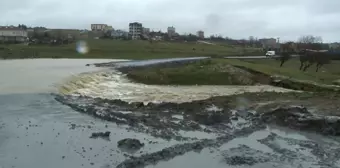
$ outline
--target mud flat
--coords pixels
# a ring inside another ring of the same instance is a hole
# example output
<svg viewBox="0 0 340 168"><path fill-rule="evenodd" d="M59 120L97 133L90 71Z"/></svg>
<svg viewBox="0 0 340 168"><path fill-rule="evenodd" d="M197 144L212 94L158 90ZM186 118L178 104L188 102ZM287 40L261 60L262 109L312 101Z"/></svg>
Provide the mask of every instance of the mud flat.
<svg viewBox="0 0 340 168"><path fill-rule="evenodd" d="M150 103L146 105L142 102L129 103L119 100L114 100L77 96L56 96L56 100L71 107L77 111L121 125L126 125L128 130L147 134L159 138L185 142L158 151L131 157L121 163L116 167L144 167L149 165L160 164L171 159L186 157L194 152L210 149L214 153L207 156L216 155L224 164L235 165L284 165L291 161L295 166L299 164L305 166L311 164L328 167L337 167L338 156L331 154L323 155L322 153L340 151L339 147L332 148L332 143L338 144L338 142L316 142L310 139L302 140L291 138L282 138L283 134L277 134L267 130L268 125L278 125L295 130L319 134L320 139L327 139L321 135L332 137L340 134L340 118L336 115L331 116L325 114L335 114L331 108L323 107L322 103L316 104L321 100L326 100L327 96L317 95L310 93L278 93L268 92L266 93L247 93L239 95L216 97L205 100L195 101L188 103ZM248 137L264 130L266 136L262 135L256 143L260 143L271 149L272 152L264 151L259 152L263 157L250 156L252 152L258 153L251 144L242 144L226 149L222 147L234 140L243 137ZM288 144L284 147L277 146L277 141ZM272 97L277 97L277 102L271 101ZM301 149L300 153L296 153L295 149ZM303 150L312 151L309 153L302 152ZM334 102L337 99L328 99ZM318 108L324 110L319 112Z"/></svg>
<svg viewBox="0 0 340 168"><path fill-rule="evenodd" d="M246 93L237 95L213 97L209 99L183 103L149 103L139 102L129 103L124 101L78 96L56 95L56 100L79 112L91 115L98 118L112 122L133 132L142 133L166 140L177 141L177 144L156 151L130 156L118 164L118 168L149 167L172 167L173 165L193 167L205 167L207 162L217 167L245 167L249 166L258 167L338 167L339 159L340 143L336 138L340 131L337 108L324 102L339 104L339 99L316 93L285 93L265 92L263 93ZM275 124L285 127L277 131ZM149 140L148 144L158 143ZM281 132L286 129L291 133Z"/></svg>

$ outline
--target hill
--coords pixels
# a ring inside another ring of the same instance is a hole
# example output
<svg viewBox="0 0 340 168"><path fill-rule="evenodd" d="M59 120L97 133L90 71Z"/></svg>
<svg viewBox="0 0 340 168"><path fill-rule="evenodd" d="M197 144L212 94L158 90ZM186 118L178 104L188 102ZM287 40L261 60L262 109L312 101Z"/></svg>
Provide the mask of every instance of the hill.
<svg viewBox="0 0 340 168"><path fill-rule="evenodd" d="M238 46L224 45L211 45L202 43L190 42L168 42L160 41L151 43L147 41L134 41L112 40L107 40L100 39L96 40L90 40L86 41L89 52L85 54L81 54L76 51L76 43L71 44L54 46L48 45L25 45L21 44L5 45L0 45L0 57L7 59L30 58L93 58L136 59L170 58L178 57L205 56L220 57L224 56L253 55L263 55L262 50L257 48L242 48Z"/></svg>

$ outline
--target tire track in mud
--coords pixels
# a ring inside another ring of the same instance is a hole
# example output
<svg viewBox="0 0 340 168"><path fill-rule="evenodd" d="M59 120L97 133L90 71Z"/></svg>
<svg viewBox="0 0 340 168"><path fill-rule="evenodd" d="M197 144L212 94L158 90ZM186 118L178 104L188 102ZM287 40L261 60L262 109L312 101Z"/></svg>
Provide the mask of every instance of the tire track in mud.
<svg viewBox="0 0 340 168"><path fill-rule="evenodd" d="M225 143L226 143L236 138L241 136L245 136L249 135L254 132L266 128L265 125L256 125L256 126L244 128L240 130L235 131L230 134L219 137L215 139L205 139L197 141L197 142L181 144L175 145L156 152L142 155L138 157L133 157L124 161L117 166L117 168L127 168L144 167L148 165L155 164L156 164L160 161L164 161L169 160L177 156L183 155L188 152L195 151L199 151L205 148L210 147L219 147Z"/></svg>

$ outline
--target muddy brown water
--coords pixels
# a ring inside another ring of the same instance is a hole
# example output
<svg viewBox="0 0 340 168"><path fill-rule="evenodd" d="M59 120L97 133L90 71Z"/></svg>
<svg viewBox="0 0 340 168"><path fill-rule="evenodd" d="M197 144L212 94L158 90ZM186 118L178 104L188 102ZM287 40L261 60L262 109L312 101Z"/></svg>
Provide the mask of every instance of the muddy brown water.
<svg viewBox="0 0 340 168"><path fill-rule="evenodd" d="M293 131L286 128L271 126L246 134L241 134L226 140L216 140L219 134L213 132L178 130L180 136L193 138L184 141L168 140L138 131L129 129L128 125L122 124L118 125L114 122L105 121L77 111L56 101L51 92L57 93L56 85L60 89L61 83L71 86L70 81L81 78L78 74L86 71L87 78L80 80L82 88L78 88L73 85L66 93L79 94L95 97L102 97L114 99L127 97L126 101L161 101L178 99L183 102L193 100L203 99L221 94L216 92L212 95L208 95L213 89L199 87L195 89L185 88L181 96L180 88L168 87L159 89L155 86L147 86L128 83L121 74L115 75L104 80L93 77L89 80L88 76L102 74L104 69L84 66L86 64L109 61L105 60L37 59L39 60L20 60L0 61L0 120L0 168L7 168L15 167L20 168L43 168L48 167L52 168L69 167L77 168L86 167L121 167L124 163L133 162L140 159L144 161L143 166L150 167L241 167L339 167L339 162L335 155L325 157L327 152L335 153L339 145L338 141L317 134ZM174 151L178 150L175 145L191 144L197 142L202 145L204 149L198 150L186 149L179 155L166 159L154 159L158 162L149 162L144 159L155 153L167 149ZM124 138L135 138L146 144L143 148L134 153L129 153L117 148L117 142ZM226 134L232 134L232 130L238 130L248 126L249 121L239 118L239 120L226 123L230 129ZM110 140L89 138L92 132L111 131ZM179 112L170 118L175 123L187 119ZM222 108L212 104L203 111L214 113ZM139 114L132 111L114 111L123 114ZM194 98L183 96L191 93L197 94ZM232 88L221 89L227 94ZM210 127L200 124L200 127L210 129ZM150 91L155 89L161 96ZM167 117L161 122L168 122ZM325 154L324 158L317 154ZM97 88L92 82L98 83ZM115 83L120 86L111 86ZM118 79L112 82L112 78ZM261 156L259 159L255 155Z"/></svg>

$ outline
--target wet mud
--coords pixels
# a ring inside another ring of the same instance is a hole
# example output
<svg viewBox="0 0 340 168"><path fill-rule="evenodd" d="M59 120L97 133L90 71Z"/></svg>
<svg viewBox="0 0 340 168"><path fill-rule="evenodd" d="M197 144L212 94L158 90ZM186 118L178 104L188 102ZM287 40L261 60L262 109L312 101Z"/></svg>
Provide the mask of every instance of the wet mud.
<svg viewBox="0 0 340 168"><path fill-rule="evenodd" d="M125 138L127 139L123 139L119 141L118 140L117 146L121 149L127 151L134 152L139 150L146 145L140 141L141 140L130 138Z"/></svg>
<svg viewBox="0 0 340 168"><path fill-rule="evenodd" d="M320 143L313 141L309 140L295 139L291 138L283 137L275 133L270 133L269 135L261 139L256 140L270 149L270 151L266 151L254 149L248 144L244 144L225 150L221 152L221 159L228 164L234 166L252 166L256 165L259 166L261 165L267 167L330 167L339 167L338 163L339 157L339 147L331 147L334 143L330 142Z"/></svg>
<svg viewBox="0 0 340 168"><path fill-rule="evenodd" d="M263 114L262 119L266 122L274 123L296 129L312 131L324 134L325 135L331 135L336 136L340 135L340 116L325 116L313 114L308 111L306 107L301 107L297 106L295 107L282 107L274 110L267 113Z"/></svg>
<svg viewBox="0 0 340 168"><path fill-rule="evenodd" d="M117 168L127 168L144 167L148 165L151 165L156 164L160 161L166 161L178 156L184 155L184 154L189 152L194 151L198 152L205 148L210 147L218 147L239 136L243 136L248 135L254 132L259 129L264 128L263 125L259 125L255 127L244 128L240 130L232 132L232 134L221 136L215 139L203 139L195 142L189 143L180 144L169 147L156 152L142 155L138 157L133 157L130 159L128 159L118 165Z"/></svg>
<svg viewBox="0 0 340 168"><path fill-rule="evenodd" d="M223 161L230 165L235 166L252 166L259 163L265 163L273 161L278 158L276 156L270 153L266 153L260 150L253 149L250 147L246 145L240 145L240 146L232 148L228 150L224 151L221 152L223 157Z"/></svg>
<svg viewBox="0 0 340 168"><path fill-rule="evenodd" d="M338 136L340 131L340 121L335 106L331 107L324 103L330 101L334 103L340 101L335 97L330 97L322 94L310 93L279 93L268 92L264 93L247 93L239 95L215 97L209 99L184 103L148 103L138 102L130 103L120 100L113 100L80 96L54 95L56 100L79 112L88 114L101 119L113 122L119 125L125 125L127 130L147 134L159 138L184 142L155 152L145 153L138 156L131 156L116 167L144 167L161 164L178 157L184 157L192 152L198 152L208 148L218 149L217 153L219 153L220 161L227 165L238 166L270 165L275 166L290 162L296 166L302 161L307 162L302 164L302 168L311 163L327 167L333 167L338 161L337 156L328 156L322 155L322 151L332 151L331 145L324 143L318 143L308 140L303 141L290 138L286 139L274 133L262 138L258 142L270 148L272 152L260 151L244 144L227 150L219 150L224 145L235 139L249 135L266 129L266 125L278 125L299 131L311 132L330 137ZM296 155L297 153L288 149L282 149L276 146L276 139L283 141L289 145L300 146L301 150L310 150L312 153ZM277 101L271 101L274 96ZM333 152L340 150L336 148Z"/></svg>
<svg viewBox="0 0 340 168"><path fill-rule="evenodd" d="M109 131L105 131L107 132L95 132L91 134L90 138L95 138L93 139L99 138L103 138L104 139L111 140L109 139L111 132Z"/></svg>
<svg viewBox="0 0 340 168"><path fill-rule="evenodd" d="M230 126L223 124L228 123L230 115L229 112L222 109L213 109L213 111L208 107L201 109L201 106L193 106L189 103L178 106L174 103L155 104L151 103L144 105L144 103L129 103L119 100L112 100L79 96L61 96L56 95L55 99L77 111L91 115L105 120L114 122L119 125L128 125L130 130L149 134L153 136L169 140L171 139L182 140L196 140L198 137L186 137L181 135L187 132L191 132L200 131L208 133L206 134L215 133L220 133L219 129L223 128L231 130Z"/></svg>
<svg viewBox="0 0 340 168"><path fill-rule="evenodd" d="M263 139L259 140L259 142L271 148L274 152L282 154L271 158L278 160L284 160L288 162L298 162L300 159L311 164L318 165L322 165L326 167L335 167L339 166L337 162L339 158L340 154L339 152L340 148L332 147L332 145L337 145L333 143L325 143L321 144L316 142L311 141L286 138L278 135L272 132L270 135ZM286 144L286 147L290 145L294 145L296 147L287 148L283 148ZM319 158L316 160L312 157ZM304 152L298 152L302 150Z"/></svg>

